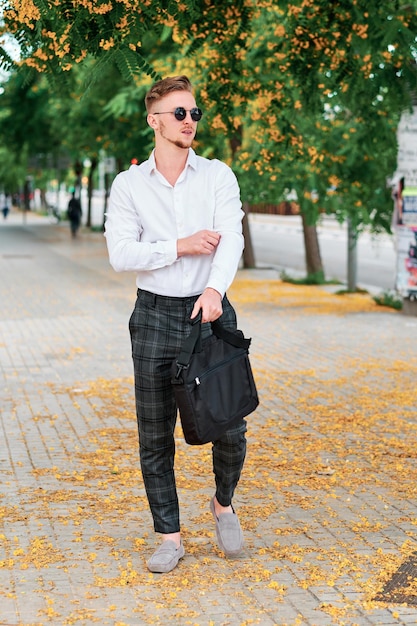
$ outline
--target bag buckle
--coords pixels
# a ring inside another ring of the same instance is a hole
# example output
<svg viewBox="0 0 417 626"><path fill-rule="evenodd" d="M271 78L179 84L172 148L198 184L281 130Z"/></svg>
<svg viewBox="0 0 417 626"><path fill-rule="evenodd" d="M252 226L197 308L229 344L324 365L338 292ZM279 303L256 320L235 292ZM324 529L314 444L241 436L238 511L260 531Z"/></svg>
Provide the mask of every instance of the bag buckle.
<svg viewBox="0 0 417 626"><path fill-rule="evenodd" d="M184 365L176 361L177 371L175 375L175 380L177 380L179 379L181 375L183 370L188 369L189 365Z"/></svg>

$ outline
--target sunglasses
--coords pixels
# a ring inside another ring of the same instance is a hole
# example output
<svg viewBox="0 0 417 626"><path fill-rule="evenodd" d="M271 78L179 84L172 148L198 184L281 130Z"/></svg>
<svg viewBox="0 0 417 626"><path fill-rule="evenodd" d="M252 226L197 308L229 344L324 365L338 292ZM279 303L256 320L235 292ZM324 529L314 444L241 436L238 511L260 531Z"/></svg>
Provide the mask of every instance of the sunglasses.
<svg viewBox="0 0 417 626"><path fill-rule="evenodd" d="M191 109L192 110L187 110L183 107L177 107L174 111L164 112L160 112L154 113L154 115L165 114L169 113L173 114L178 121L183 121L186 117L187 112L189 112L193 121L198 123L202 117L203 113L200 108L196 107Z"/></svg>

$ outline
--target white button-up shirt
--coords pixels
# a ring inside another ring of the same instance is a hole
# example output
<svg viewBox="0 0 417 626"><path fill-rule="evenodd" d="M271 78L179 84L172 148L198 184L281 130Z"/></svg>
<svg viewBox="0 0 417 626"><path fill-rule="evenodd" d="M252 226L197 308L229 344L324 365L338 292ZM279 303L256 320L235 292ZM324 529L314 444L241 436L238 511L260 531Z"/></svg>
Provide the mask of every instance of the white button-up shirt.
<svg viewBox="0 0 417 626"><path fill-rule="evenodd" d="M161 295L183 297L201 294L205 288L212 287L223 296L234 278L243 249L242 220L243 215L238 184L235 175L227 165L218 160L210 160L196 155L190 148L186 165L175 185L171 185L157 169L153 152L148 160L117 175L112 185L105 225L105 233L111 266L117 271L136 271L136 287ZM219 244L212 255L187 255L177 258L177 239L184 238L204 229L217 231L221 236Z"/></svg>

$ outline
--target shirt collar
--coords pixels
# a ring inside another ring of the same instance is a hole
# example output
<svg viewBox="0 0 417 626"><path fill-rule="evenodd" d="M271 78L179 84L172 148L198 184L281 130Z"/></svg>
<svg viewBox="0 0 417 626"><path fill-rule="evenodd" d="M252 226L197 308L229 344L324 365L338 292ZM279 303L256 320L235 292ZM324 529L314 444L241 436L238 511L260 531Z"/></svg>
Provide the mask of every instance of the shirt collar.
<svg viewBox="0 0 417 626"><path fill-rule="evenodd" d="M187 160L184 169L187 169L188 166L195 170L197 169L197 157L195 151L191 148L189 148ZM157 171L156 167L155 154L155 150L153 150L148 160L149 170L149 174L152 174Z"/></svg>
<svg viewBox="0 0 417 626"><path fill-rule="evenodd" d="M192 169L196 170L197 168L197 158L196 154L192 148L190 148L187 160L186 167L188 166L192 167Z"/></svg>

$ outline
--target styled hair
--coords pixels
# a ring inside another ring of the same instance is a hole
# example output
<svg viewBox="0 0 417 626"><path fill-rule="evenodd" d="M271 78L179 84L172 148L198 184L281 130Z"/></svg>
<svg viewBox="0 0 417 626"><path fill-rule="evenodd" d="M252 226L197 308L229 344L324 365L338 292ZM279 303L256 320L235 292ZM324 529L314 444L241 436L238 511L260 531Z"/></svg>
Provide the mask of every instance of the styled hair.
<svg viewBox="0 0 417 626"><path fill-rule="evenodd" d="M145 100L146 111L149 113L154 103L157 102L168 94L175 91L187 91L192 93L192 84L186 75L180 75L182 76L168 77L157 82L153 85L146 95Z"/></svg>

